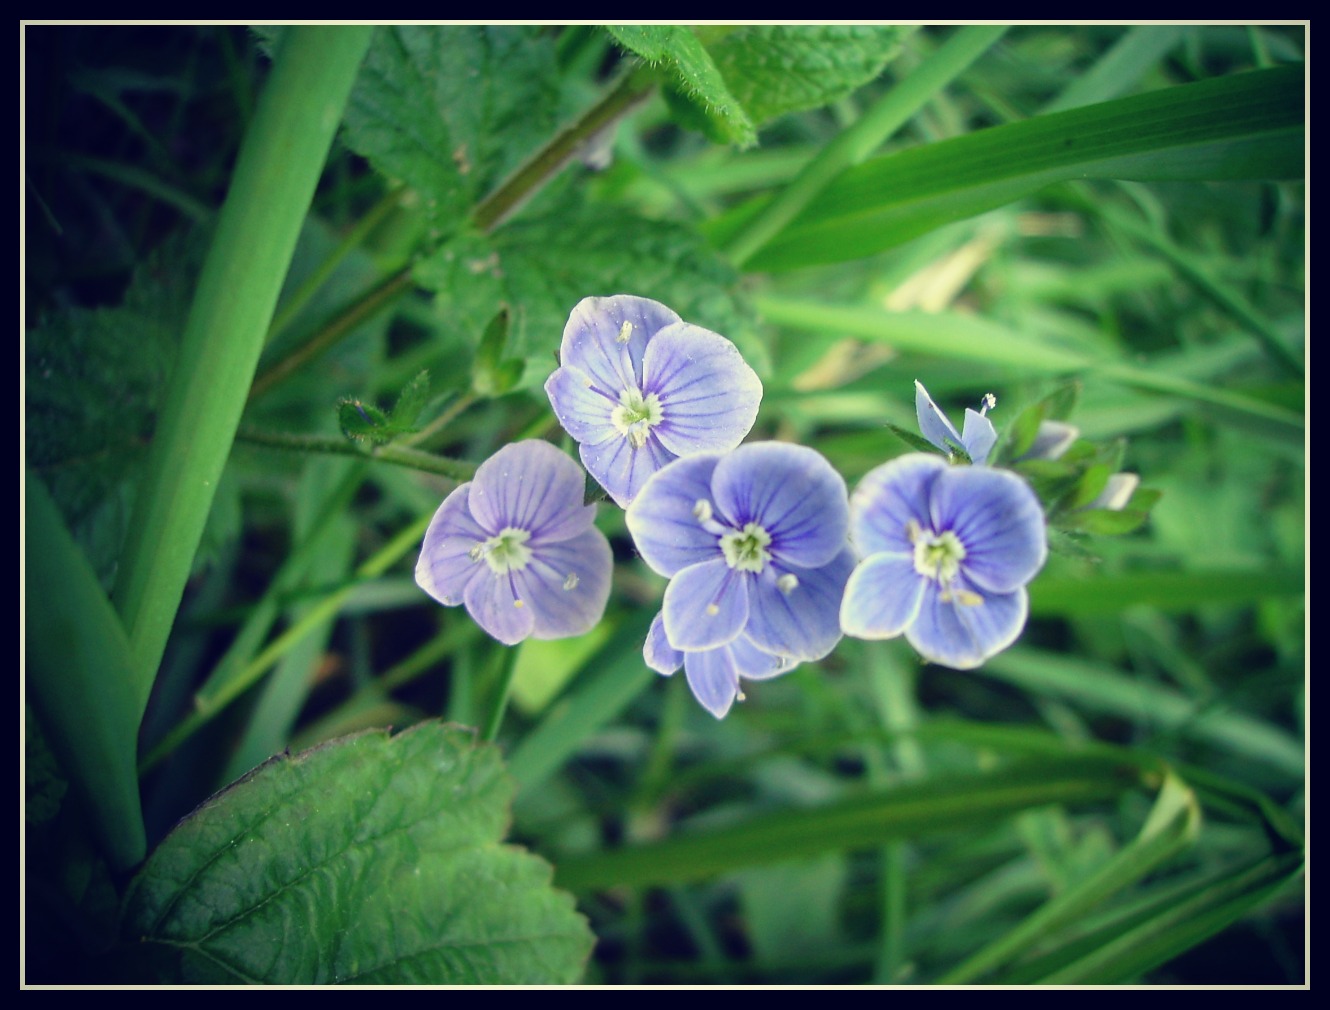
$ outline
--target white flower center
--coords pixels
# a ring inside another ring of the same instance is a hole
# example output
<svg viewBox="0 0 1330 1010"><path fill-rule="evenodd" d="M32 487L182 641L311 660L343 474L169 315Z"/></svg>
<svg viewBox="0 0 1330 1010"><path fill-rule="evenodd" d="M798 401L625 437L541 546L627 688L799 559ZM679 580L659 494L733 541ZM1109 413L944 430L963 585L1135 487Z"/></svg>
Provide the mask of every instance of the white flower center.
<svg viewBox="0 0 1330 1010"><path fill-rule="evenodd" d="M754 522L748 522L741 531L732 531L721 536L720 545L727 563L732 569L761 573L772 556L765 548L771 543L771 537L761 526Z"/></svg>
<svg viewBox="0 0 1330 1010"><path fill-rule="evenodd" d="M498 534L475 546L468 554L473 561L484 560L493 572L497 574L523 570L531 560L532 552L524 543L531 538L529 531L508 526Z"/></svg>
<svg viewBox="0 0 1330 1010"><path fill-rule="evenodd" d="M617 430L628 438L633 448L641 448L646 442L650 428L663 420L663 413L658 397L653 393L643 395L637 388L629 388L620 393L620 404L611 412L611 422Z"/></svg>
<svg viewBox="0 0 1330 1010"><path fill-rule="evenodd" d="M945 587L954 580L959 571L961 561L966 557L966 550L959 538L952 531L945 531L940 534L925 532L912 520L907 531L914 548L914 566L918 573L934 580Z"/></svg>

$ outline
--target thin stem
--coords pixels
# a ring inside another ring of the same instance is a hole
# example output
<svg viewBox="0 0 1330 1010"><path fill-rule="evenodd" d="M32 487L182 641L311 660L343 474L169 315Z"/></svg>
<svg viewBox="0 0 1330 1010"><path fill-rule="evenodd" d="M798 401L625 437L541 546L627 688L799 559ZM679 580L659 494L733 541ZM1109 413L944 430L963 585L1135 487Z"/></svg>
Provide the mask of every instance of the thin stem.
<svg viewBox="0 0 1330 1010"><path fill-rule="evenodd" d="M140 705L146 704L235 434L282 283L343 109L371 36L371 26L299 26L283 36L268 83L244 139L210 250L201 273L129 528L130 532L113 598L128 633L133 660L134 686Z"/></svg>
<svg viewBox="0 0 1330 1010"><path fill-rule="evenodd" d="M477 398L475 394L468 392L463 394L447 406L438 417L423 428L403 440L403 444L407 446L415 446L431 443L437 435L444 431L453 420L476 402Z"/></svg>
<svg viewBox="0 0 1330 1010"><path fill-rule="evenodd" d="M346 439L333 436L301 435L244 428L238 431L236 440L270 448L309 453L344 455L385 462L462 481L468 480L475 474L476 464L439 456L403 445L389 444L365 449Z"/></svg>
<svg viewBox="0 0 1330 1010"><path fill-rule="evenodd" d="M939 91L966 69L1001 37L1007 28L1003 26L969 26L959 30L920 66L888 92L853 125L820 151L775 199L754 217L729 243L726 252L736 267L745 264L781 231L840 173L865 159L913 116Z"/></svg>
<svg viewBox="0 0 1330 1010"><path fill-rule="evenodd" d="M504 646L501 659L499 684L497 693L481 739L487 742L491 742L496 739L507 707L516 668L516 663L520 645Z"/></svg>

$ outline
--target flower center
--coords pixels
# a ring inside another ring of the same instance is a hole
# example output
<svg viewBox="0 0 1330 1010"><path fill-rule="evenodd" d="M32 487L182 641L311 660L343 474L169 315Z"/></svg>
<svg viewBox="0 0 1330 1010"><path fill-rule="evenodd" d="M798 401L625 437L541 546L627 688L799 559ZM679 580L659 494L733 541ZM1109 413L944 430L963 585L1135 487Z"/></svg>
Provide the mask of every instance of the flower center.
<svg viewBox="0 0 1330 1010"><path fill-rule="evenodd" d="M615 407L611 414L611 422L617 430L628 438L633 448L641 448L646 442L650 428L663 420L663 413L658 397L653 393L643 395L637 388L630 388L621 392L619 406Z"/></svg>
<svg viewBox="0 0 1330 1010"><path fill-rule="evenodd" d="M483 558L492 571L498 574L523 570L530 560L532 552L524 543L531 538L528 531L508 526L498 534L475 546L468 554L474 562Z"/></svg>
<svg viewBox="0 0 1330 1010"><path fill-rule="evenodd" d="M754 522L748 522L741 531L732 531L721 536L720 545L726 561L731 568L741 571L762 572L772 555L765 549L771 542L771 537L761 526Z"/></svg>
<svg viewBox="0 0 1330 1010"><path fill-rule="evenodd" d="M926 533L912 523L909 533L914 546L914 565L917 572L936 581L945 586L955 578L967 553L959 538L951 530L938 534Z"/></svg>

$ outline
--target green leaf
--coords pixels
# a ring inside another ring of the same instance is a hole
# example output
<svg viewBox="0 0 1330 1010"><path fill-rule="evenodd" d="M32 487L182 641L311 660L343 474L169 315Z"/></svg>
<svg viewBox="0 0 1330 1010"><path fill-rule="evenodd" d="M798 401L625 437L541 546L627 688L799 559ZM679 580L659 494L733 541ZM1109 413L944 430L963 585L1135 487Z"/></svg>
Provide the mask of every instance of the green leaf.
<svg viewBox="0 0 1330 1010"><path fill-rule="evenodd" d="M428 399L430 391L430 379L428 370L421 370L402 389L392 411L392 418L395 423L405 426L415 426Z"/></svg>
<svg viewBox="0 0 1330 1010"><path fill-rule="evenodd" d="M1058 181L1092 178L1147 180L1217 180L1301 177L1304 163L1304 71L1300 65L1219 78L1043 116L883 156L848 171L826 189L781 233L752 258L749 265L757 270L777 270L855 259L885 250L938 227L1010 203ZM751 212L742 206L716 225L711 238L722 246Z"/></svg>
<svg viewBox="0 0 1330 1010"><path fill-rule="evenodd" d="M304 984L565 984L578 980L593 939L569 897L551 888L549 865L518 848L501 844L513 788L495 747L476 744L471 732L427 722L394 736L374 730L291 756L277 757L202 805L166 838L131 884L126 900L125 935L134 939L158 980L170 982Z"/></svg>
<svg viewBox="0 0 1330 1010"><path fill-rule="evenodd" d="M913 29L899 26L826 25L759 25L739 27L707 48L726 83L757 126L781 115L831 104L878 76Z"/></svg>
<svg viewBox="0 0 1330 1010"><path fill-rule="evenodd" d="M547 32L535 27L434 26L417 25L377 28L344 115L345 140L353 150L369 159L378 171L419 191L432 222L445 228L464 216L476 199L548 137L554 128L558 97L553 43Z"/></svg>
<svg viewBox="0 0 1330 1010"><path fill-rule="evenodd" d="M693 31L687 27L667 25L605 26L620 46L641 57L686 99L724 141L746 147L756 143L756 130L741 103L729 89L726 81L711 56Z"/></svg>
<svg viewBox="0 0 1330 1010"><path fill-rule="evenodd" d="M505 355L528 360L527 380L538 385L556 367L561 335L571 310L584 296L626 293L652 298L668 305L688 321L713 330L731 339L761 374L766 352L752 335L748 314L734 296L735 272L693 233L678 225L638 218L614 208L589 207L548 217L519 220L488 237L473 234L460 237L416 264L415 275L420 284L438 292L440 324L471 344L505 305L512 311Z"/></svg>
<svg viewBox="0 0 1330 1010"><path fill-rule="evenodd" d="M68 786L48 745L30 706L25 706L24 755L24 772L25 784L24 817L26 822L39 823L52 819L58 811Z"/></svg>

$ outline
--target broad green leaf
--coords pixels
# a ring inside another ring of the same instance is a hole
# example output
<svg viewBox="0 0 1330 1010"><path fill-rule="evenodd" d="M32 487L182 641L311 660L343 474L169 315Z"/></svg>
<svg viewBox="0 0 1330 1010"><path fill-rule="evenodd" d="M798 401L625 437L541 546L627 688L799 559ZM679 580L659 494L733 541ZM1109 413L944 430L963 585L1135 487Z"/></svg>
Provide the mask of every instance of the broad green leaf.
<svg viewBox="0 0 1330 1010"><path fill-rule="evenodd" d="M914 29L898 26L837 25L750 25L729 32L707 48L733 94L758 126L780 115L824 106L836 101L875 78L898 51L901 43Z"/></svg>
<svg viewBox="0 0 1330 1010"><path fill-rule="evenodd" d="M733 292L735 273L692 232L677 225L638 218L613 208L587 208L566 214L518 221L488 237L469 235L447 244L415 266L417 282L439 293L438 311L442 325L475 344L503 305L511 310L506 354L528 359L527 381L538 387L557 365L556 357L569 312L583 298L590 295L635 294L665 303L688 321L713 330L733 340L752 364L762 372L761 346L749 334L747 315Z"/></svg>
<svg viewBox="0 0 1330 1010"><path fill-rule="evenodd" d="M1090 178L1152 180L1290 179L1302 176L1304 161L1304 72L1300 65L1220 78L1042 116L883 156L844 173L747 264L757 270L778 270L856 259L887 249L941 226L1009 203L1058 181ZM712 229L712 240L723 246L754 211L743 205Z"/></svg>
<svg viewBox="0 0 1330 1010"><path fill-rule="evenodd" d="M564 984L577 981L593 940L569 897L551 888L549 865L518 848L502 844L513 789L495 747L476 744L470 731L426 722L394 736L374 730L291 756L277 757L199 807L165 839L130 885L123 930L159 980L167 982L305 984Z"/></svg>
<svg viewBox="0 0 1330 1010"><path fill-rule="evenodd" d="M369 159L378 171L417 190L435 224L449 228L505 173L531 152L553 131L557 104L556 71L552 39L540 28L511 26L414 26L378 27L344 115L345 140L353 150Z"/></svg>
<svg viewBox="0 0 1330 1010"><path fill-rule="evenodd" d="M1303 570L1287 568L1264 568L1249 570L1149 571L1108 574L1082 578L1041 577L1030 586L1030 613L1036 616L1047 616L1120 613L1131 606L1146 605L1170 612L1189 612L1212 604L1245 604L1271 598L1300 596L1304 591Z"/></svg>
<svg viewBox="0 0 1330 1010"><path fill-rule="evenodd" d="M683 26L661 25L611 25L606 28L621 46L643 58L649 65L658 68L664 79L700 113L705 121L724 141L746 147L756 143L756 133L752 122L742 105L731 91L712 57L692 29Z"/></svg>

